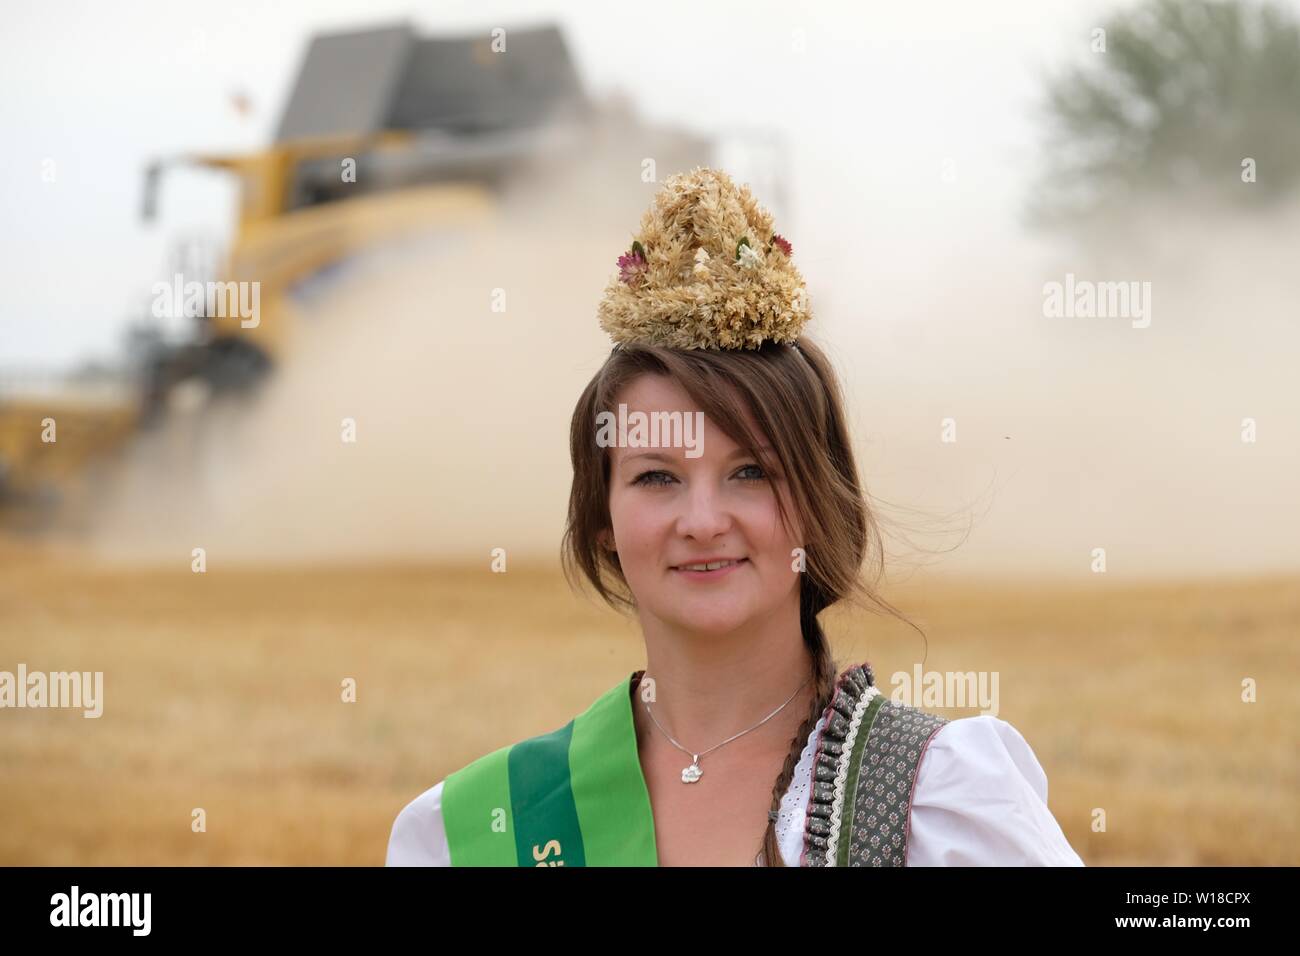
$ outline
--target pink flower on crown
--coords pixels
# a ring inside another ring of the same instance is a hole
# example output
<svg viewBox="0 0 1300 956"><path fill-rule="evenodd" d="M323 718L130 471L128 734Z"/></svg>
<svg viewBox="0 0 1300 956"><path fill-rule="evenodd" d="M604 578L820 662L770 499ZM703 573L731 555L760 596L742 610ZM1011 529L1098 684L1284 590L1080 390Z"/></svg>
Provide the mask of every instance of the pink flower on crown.
<svg viewBox="0 0 1300 956"><path fill-rule="evenodd" d="M648 267L643 248L638 241L634 241L630 252L619 257L618 264L620 271L620 280L630 285L635 285L645 273Z"/></svg>
<svg viewBox="0 0 1300 956"><path fill-rule="evenodd" d="M779 234L775 234L771 237L770 244L778 247L789 258L792 248L791 243Z"/></svg>

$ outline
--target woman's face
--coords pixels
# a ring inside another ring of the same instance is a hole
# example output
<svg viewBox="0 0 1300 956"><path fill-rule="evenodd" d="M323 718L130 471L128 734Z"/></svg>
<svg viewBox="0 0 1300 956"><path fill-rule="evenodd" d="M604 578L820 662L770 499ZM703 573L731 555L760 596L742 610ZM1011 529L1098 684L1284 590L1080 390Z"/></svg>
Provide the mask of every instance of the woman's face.
<svg viewBox="0 0 1300 956"><path fill-rule="evenodd" d="M610 512L614 547L641 616L648 614L684 630L721 633L735 630L791 601L798 603L799 575L793 551L804 543L783 528L776 502L780 493L801 537L783 475L769 475L730 438L705 418L699 457L688 457L686 447L611 447ZM689 396L668 376L644 374L627 386L609 411L617 416L619 402L627 404L627 414L680 411L694 423L696 415ZM709 572L688 571L682 566L720 559L739 561L736 566Z"/></svg>

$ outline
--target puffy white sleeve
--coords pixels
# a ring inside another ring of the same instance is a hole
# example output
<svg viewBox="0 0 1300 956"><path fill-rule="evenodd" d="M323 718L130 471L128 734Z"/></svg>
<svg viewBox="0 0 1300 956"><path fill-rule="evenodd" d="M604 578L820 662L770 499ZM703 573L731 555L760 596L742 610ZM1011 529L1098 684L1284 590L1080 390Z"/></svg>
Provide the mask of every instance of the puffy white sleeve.
<svg viewBox="0 0 1300 956"><path fill-rule="evenodd" d="M906 866L1083 866L1047 805L1047 777L1029 745L1012 725L990 714L952 720L936 732L922 756L914 785Z"/></svg>
<svg viewBox="0 0 1300 956"><path fill-rule="evenodd" d="M386 866L450 866L450 857L441 810L442 780L433 787L418 796L400 811L392 827L386 861Z"/></svg>

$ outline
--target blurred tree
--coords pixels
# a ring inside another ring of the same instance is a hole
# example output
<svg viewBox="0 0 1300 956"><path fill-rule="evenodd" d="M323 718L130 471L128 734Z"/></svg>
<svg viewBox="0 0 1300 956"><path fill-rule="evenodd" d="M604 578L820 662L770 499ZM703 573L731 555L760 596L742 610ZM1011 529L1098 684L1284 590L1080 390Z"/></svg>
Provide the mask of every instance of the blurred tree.
<svg viewBox="0 0 1300 956"><path fill-rule="evenodd" d="M1048 80L1043 175L1030 196L1029 223L1042 227L1083 226L1090 220L1119 216L1149 200L1185 205L1263 207L1300 188L1300 26L1290 13L1274 5L1232 0L1154 0L1116 14L1092 40L1091 60ZM1253 183L1242 178L1253 160Z"/></svg>

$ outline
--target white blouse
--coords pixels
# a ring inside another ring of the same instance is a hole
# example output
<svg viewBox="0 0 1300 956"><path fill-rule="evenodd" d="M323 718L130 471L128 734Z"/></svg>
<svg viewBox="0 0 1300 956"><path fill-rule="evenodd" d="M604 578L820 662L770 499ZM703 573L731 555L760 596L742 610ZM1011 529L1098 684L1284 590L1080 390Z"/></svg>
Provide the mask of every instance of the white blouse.
<svg viewBox="0 0 1300 956"><path fill-rule="evenodd" d="M906 866L1084 866L1047 806L1047 777L1027 742L1010 723L988 714L948 721L934 734L922 756L913 789L910 829L905 860ZM386 862L388 866L450 866L450 856L441 814L442 781L409 802L399 813L392 828ZM814 751L824 716L811 732L781 804L775 831L783 860L788 867L798 867L802 849Z"/></svg>

